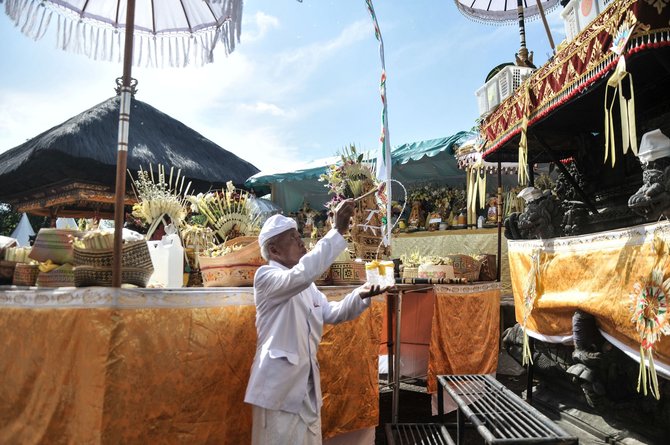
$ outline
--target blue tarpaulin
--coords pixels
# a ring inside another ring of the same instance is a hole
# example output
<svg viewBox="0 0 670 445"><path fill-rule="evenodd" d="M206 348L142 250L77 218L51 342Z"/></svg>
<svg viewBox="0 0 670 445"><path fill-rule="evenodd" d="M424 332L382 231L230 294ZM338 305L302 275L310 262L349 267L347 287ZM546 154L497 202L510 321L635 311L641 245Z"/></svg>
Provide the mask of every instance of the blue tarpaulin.
<svg viewBox="0 0 670 445"><path fill-rule="evenodd" d="M407 186L422 182L434 182L454 186L465 186L466 178L465 172L459 169L454 154L454 147L474 137L474 133L462 131L448 137L405 144L396 147L391 151L392 163L392 177ZM253 188L260 195L272 189L273 201L281 206L285 212L296 211L302 207L304 201L308 202L312 208L319 209L330 199L327 188L318 179L328 167L338 161L339 157L330 157L308 163L292 171L271 173L261 172L249 178L245 183L246 187ZM401 198L394 187L394 199ZM375 156L369 156L372 163Z"/></svg>

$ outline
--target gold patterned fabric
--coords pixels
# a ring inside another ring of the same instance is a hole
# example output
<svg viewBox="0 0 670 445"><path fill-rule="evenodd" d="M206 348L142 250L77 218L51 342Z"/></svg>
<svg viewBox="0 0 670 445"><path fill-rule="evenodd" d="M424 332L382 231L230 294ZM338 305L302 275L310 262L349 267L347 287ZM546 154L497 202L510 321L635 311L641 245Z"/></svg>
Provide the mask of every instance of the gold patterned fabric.
<svg viewBox="0 0 670 445"><path fill-rule="evenodd" d="M670 223L664 222L588 235L558 239L508 242L509 258L517 322L523 320L524 310L523 291L531 265L531 253L539 250L539 271L536 290L537 296L528 318L528 329L547 336L572 335L572 316L577 308L595 316L600 329L635 350L639 350L640 338L631 319L633 315L630 297L636 282L644 282L649 276L657 257L652 250L654 235L670 241ZM670 339L664 337L655 345L656 357L665 364L670 364ZM662 265L666 277L670 271L667 262Z"/></svg>
<svg viewBox="0 0 670 445"><path fill-rule="evenodd" d="M232 289L168 291L141 289L82 288L26 291L0 290L0 322L5 338L0 347L0 443L89 444L147 444L151 443L242 444L251 442L251 407L242 402L255 350L255 311L251 289ZM324 401L322 413L324 439L344 432L377 426L378 420L377 354L384 301L374 301L371 308L354 321L325 328L319 353ZM352 288L332 288L326 292L329 299L339 299Z"/></svg>
<svg viewBox="0 0 670 445"><path fill-rule="evenodd" d="M492 283L465 285L435 285L435 300L429 351L428 378L428 392L436 392L436 376L444 374L458 375L463 374L489 374L497 370L500 330L500 283Z"/></svg>

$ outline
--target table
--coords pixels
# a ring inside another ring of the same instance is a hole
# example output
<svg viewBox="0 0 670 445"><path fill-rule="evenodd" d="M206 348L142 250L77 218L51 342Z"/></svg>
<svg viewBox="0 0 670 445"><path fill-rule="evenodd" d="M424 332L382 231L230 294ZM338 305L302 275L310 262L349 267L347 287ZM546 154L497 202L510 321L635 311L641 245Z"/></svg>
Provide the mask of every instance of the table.
<svg viewBox="0 0 670 445"><path fill-rule="evenodd" d="M571 436L545 416L489 375L466 375L450 376L440 375L438 379L441 385L458 405L457 418L457 443L461 443L463 437L464 415L476 428L487 444L521 444L525 443L532 444L542 443L553 444L578 444L578 438ZM438 402L441 414L442 400Z"/></svg>
<svg viewBox="0 0 670 445"><path fill-rule="evenodd" d="M255 310L251 288L222 288L166 290L151 289L71 288L46 289L1 287L0 292L0 324L4 337L0 350L0 443L194 443L241 444L250 442L251 406L242 403L255 350ZM326 325L318 356L321 366L323 398L322 421L324 438L338 438L346 433L374 429L378 422L377 358L384 301L379 296L370 309L353 321L338 325ZM322 289L329 299L339 299L353 288L331 287Z"/></svg>
<svg viewBox="0 0 670 445"><path fill-rule="evenodd" d="M428 231L394 234L392 241L392 256L398 258L403 254L408 255L417 251L424 255L435 255L442 256L452 254L476 255L484 253L497 255L498 228L493 228L469 230L469 229L437 231ZM506 295L512 295L507 247L507 241L502 234L501 253L501 271L502 293Z"/></svg>
<svg viewBox="0 0 670 445"><path fill-rule="evenodd" d="M442 374L490 373L495 372L497 365L500 333L499 326L499 306L501 285L497 282L482 282L469 284L451 285L397 285L397 293L389 293L388 297L390 301L387 305L389 324L389 338L393 339L389 344L389 366L392 362L394 367L389 369L389 380L393 391L392 408L392 424L398 424L400 376L400 360L403 319L403 305L419 292L431 289L434 293L428 366L428 392L437 392L436 376ZM392 332L390 327L396 325Z"/></svg>

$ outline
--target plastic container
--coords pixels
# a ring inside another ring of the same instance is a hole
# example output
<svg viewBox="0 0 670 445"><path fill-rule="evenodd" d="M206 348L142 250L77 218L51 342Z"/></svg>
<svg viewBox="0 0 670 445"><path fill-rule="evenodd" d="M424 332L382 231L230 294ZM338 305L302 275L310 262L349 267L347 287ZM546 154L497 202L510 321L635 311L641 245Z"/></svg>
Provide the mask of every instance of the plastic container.
<svg viewBox="0 0 670 445"><path fill-rule="evenodd" d="M179 288L183 287L184 256L184 250L178 234L164 235L161 241L149 241L148 244L154 271L149 281L149 286L153 286L169 288Z"/></svg>

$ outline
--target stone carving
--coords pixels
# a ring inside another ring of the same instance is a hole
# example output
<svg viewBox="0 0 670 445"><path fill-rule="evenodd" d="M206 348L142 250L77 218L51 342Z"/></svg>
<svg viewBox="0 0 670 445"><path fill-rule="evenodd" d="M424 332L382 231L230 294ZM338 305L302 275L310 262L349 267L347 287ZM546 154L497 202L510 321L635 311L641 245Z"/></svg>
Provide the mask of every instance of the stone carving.
<svg viewBox="0 0 670 445"><path fill-rule="evenodd" d="M661 215L670 216L670 157L660 158L643 165L643 184L641 188L629 198L628 203L629 208L634 212L644 217L648 220L657 220Z"/></svg>
<svg viewBox="0 0 670 445"><path fill-rule="evenodd" d="M628 199L628 206L632 211L650 220L658 219L662 215L667 217L670 212L670 139L658 129L645 133L642 137L638 154L643 170L643 186Z"/></svg>
<svg viewBox="0 0 670 445"><path fill-rule="evenodd" d="M572 318L574 350L571 355L574 362L566 371L572 378L575 383L579 384L589 406L594 407L600 403L602 398L606 393L605 387L601 381L600 376L601 372L606 370L603 366L606 362L602 349L611 350L610 346L599 333L593 315L577 310Z"/></svg>
<svg viewBox="0 0 670 445"><path fill-rule="evenodd" d="M559 202L553 194L549 191L542 192L534 187L528 187L520 192L519 196L525 199L527 204L524 212L520 213L512 213L505 221L505 237L508 239L544 239L557 237L562 235L561 225L563 216L563 211Z"/></svg>

